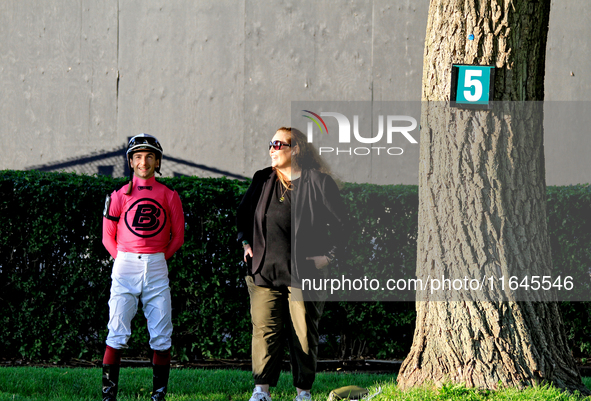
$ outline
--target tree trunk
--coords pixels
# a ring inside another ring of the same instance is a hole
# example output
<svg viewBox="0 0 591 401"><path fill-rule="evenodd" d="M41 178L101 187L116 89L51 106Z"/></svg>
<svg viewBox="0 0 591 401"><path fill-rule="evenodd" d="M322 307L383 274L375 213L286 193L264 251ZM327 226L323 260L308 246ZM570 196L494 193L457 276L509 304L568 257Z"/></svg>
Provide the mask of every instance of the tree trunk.
<svg viewBox="0 0 591 401"><path fill-rule="evenodd" d="M552 274L550 246L547 234L542 102L545 59L550 0L431 0L424 58L419 197L419 222L417 272L419 278L449 278L520 277ZM397 383L403 389L422 384L463 383L469 387L496 388L500 385L522 387L550 382L558 387L590 394L583 384L569 349L554 294L542 291L510 294L505 302L497 288L487 291L488 285L476 295L452 294L451 290L437 296L428 292L418 296L416 327L412 348L400 370ZM452 64L496 65L495 101L499 101L491 111L471 111L449 107Z"/></svg>

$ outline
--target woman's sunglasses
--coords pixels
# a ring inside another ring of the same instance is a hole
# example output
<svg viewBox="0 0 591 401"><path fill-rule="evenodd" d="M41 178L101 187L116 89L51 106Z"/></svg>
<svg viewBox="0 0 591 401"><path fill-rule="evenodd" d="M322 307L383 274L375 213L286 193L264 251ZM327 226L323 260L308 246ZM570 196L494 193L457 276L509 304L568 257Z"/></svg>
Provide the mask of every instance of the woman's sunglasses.
<svg viewBox="0 0 591 401"><path fill-rule="evenodd" d="M283 143L281 141L275 140L277 141L271 141L269 144L269 149L273 148L275 150L279 150L283 148L281 147L287 146L285 147L289 147L293 146L291 144Z"/></svg>

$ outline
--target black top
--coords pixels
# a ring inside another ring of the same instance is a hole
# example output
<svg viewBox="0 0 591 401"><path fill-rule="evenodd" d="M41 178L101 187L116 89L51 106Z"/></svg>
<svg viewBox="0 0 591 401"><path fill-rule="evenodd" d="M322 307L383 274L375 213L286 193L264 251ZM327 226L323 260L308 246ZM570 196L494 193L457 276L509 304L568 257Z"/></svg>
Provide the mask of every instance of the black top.
<svg viewBox="0 0 591 401"><path fill-rule="evenodd" d="M255 284L260 286L281 287L291 286L291 238L292 233L291 214L291 207L292 189L286 189L280 181L276 180L271 198L269 202L265 216L265 235L266 247L263 265L259 273L255 274L254 279Z"/></svg>

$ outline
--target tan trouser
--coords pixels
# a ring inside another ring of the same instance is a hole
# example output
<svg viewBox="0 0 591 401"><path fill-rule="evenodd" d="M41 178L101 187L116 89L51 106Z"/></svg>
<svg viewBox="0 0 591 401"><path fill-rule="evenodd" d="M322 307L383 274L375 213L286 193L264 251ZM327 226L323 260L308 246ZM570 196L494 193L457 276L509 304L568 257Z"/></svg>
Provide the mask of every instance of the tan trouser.
<svg viewBox="0 0 591 401"><path fill-rule="evenodd" d="M288 287L284 289L278 289L258 286L254 284L252 277L247 276L246 280L250 296L253 331L252 342L252 358L253 376L255 384L268 384L275 387L279 378L284 351L282 345L283 337L287 338L289 349L294 386L303 389L311 389L315 378L319 335L318 330L318 325L325 303L321 301L303 301L300 289Z"/></svg>

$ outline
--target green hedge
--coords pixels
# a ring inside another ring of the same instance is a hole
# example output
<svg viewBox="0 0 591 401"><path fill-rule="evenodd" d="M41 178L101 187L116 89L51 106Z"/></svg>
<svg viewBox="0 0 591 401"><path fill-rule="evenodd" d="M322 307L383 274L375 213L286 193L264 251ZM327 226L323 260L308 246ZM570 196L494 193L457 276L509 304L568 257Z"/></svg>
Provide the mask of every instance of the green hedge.
<svg viewBox="0 0 591 401"><path fill-rule="evenodd" d="M552 252L553 266L554 270L564 270L570 272L582 270L588 274L591 273L591 185L562 186L548 187L547 194L548 228ZM591 302L562 302L561 307L566 330L574 355L591 357Z"/></svg>
<svg viewBox="0 0 591 401"><path fill-rule="evenodd" d="M112 260L100 241L104 195L123 184L125 180L100 176L14 171L0 171L0 296L3 306L0 316L0 347L4 350L3 357L42 360L92 359L102 356L108 317L108 301ZM235 242L235 210L249 183L234 180L187 177L161 179L177 190L182 199L186 222L185 244L169 263L173 302L173 355L182 360L216 357L249 357L250 339L249 301L243 278L245 266L241 262L241 250ZM416 186L388 186L345 184L341 192L353 221L349 263L379 266L384 257L410 275L415 270L418 196ZM411 345L415 314L413 302L356 303L332 302L327 304L321 324L322 343L321 356L347 358L361 355L382 358L403 357ZM588 186L548 188L550 234L555 266L591 266L590 236L591 194ZM575 353L591 355L591 341L588 334L590 308L587 303L562 303L565 323ZM134 328L127 355L148 355L146 322L140 311L134 320ZM364 207L371 198L372 208Z"/></svg>

